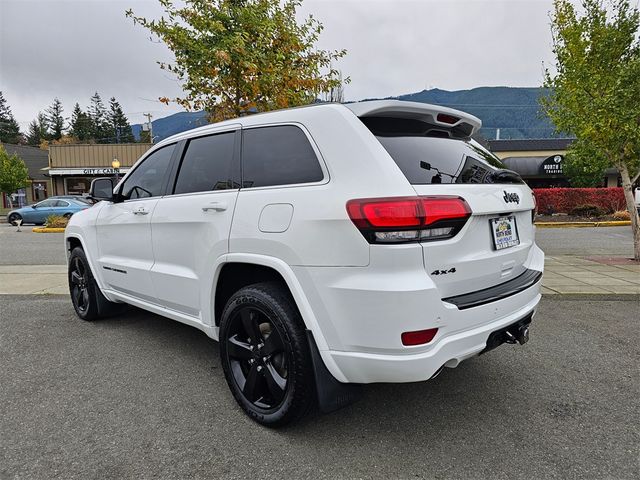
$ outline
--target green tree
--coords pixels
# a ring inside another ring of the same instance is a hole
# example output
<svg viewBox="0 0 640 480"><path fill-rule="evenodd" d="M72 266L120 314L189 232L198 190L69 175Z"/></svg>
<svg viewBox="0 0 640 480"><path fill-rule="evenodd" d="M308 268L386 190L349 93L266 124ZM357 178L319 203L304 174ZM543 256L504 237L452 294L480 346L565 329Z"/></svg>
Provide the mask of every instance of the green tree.
<svg viewBox="0 0 640 480"><path fill-rule="evenodd" d="M613 167L620 172L628 210L630 214L634 240L634 258L640 261L640 221L634 202L631 179L640 169L640 29L640 12L626 0L609 1L605 4L600 0L583 0L580 14L569 0L555 0L551 26L553 37L553 50L556 58L554 71L545 70L545 86L550 88L550 94L543 102L543 107L559 131L573 133L577 138L570 150L572 165L590 170Z"/></svg>
<svg viewBox="0 0 640 480"><path fill-rule="evenodd" d="M88 115L83 111L78 103L76 103L72 112L69 128L69 134L77 139L81 142L86 142L92 138L92 122Z"/></svg>
<svg viewBox="0 0 640 480"><path fill-rule="evenodd" d="M49 137L47 121L45 115L41 112L39 112L37 118L32 121L29 125L29 128L27 136L27 143L32 146L39 146L43 140L49 140Z"/></svg>
<svg viewBox="0 0 640 480"><path fill-rule="evenodd" d="M10 156L6 151L4 147L0 144L0 192L6 193L9 203L11 209L13 205L10 194L21 188L23 188L29 183L28 170L23 160L15 154Z"/></svg>
<svg viewBox="0 0 640 480"><path fill-rule="evenodd" d="M113 136L108 123L107 111L101 98L98 92L96 92L91 98L87 113L90 123L90 138L94 140L98 143L109 143L113 138Z"/></svg>
<svg viewBox="0 0 640 480"><path fill-rule="evenodd" d="M255 111L265 111L311 103L323 92L327 92L340 85L339 72L332 68L332 62L346 55L346 50L329 51L317 49L315 45L323 28L322 24L311 16L300 23L296 20L296 12L302 0L185 0L183 7L175 6L173 0L159 0L166 14L158 20L135 16L132 10L127 10L126 15L149 30L167 44L174 54L175 63L159 62L160 68L173 72L183 84L186 96L175 100L187 109L207 110L211 122L234 117ZM166 104L169 98L161 98Z"/></svg>
<svg viewBox="0 0 640 480"><path fill-rule="evenodd" d="M111 131L114 138L110 143L133 143L135 140L130 123L124 113L120 104L116 101L115 97L111 97L109 105L110 105L108 119Z"/></svg>
<svg viewBox="0 0 640 480"><path fill-rule="evenodd" d="M19 126L14 117L9 106L8 106L2 93L0 90L0 142L16 144L20 142L21 138Z"/></svg>
<svg viewBox="0 0 640 480"><path fill-rule="evenodd" d="M62 104L58 98L55 98L51 106L47 109L46 113L46 117L49 128L50 135L50 139L54 140L58 140L63 136L64 125L63 108Z"/></svg>

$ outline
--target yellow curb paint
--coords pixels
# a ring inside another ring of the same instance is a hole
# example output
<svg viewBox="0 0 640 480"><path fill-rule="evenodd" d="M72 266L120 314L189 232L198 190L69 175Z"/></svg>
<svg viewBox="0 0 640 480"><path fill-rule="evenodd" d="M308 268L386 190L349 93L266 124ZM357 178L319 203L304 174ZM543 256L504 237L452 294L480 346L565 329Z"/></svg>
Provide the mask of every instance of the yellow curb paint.
<svg viewBox="0 0 640 480"><path fill-rule="evenodd" d="M539 228L571 228L594 227L606 227L623 226L627 226L631 225L631 221L607 221L603 222L538 222L534 225Z"/></svg>
<svg viewBox="0 0 640 480"><path fill-rule="evenodd" d="M36 227L31 230L35 233L63 233L65 232L65 228L54 228L40 227Z"/></svg>

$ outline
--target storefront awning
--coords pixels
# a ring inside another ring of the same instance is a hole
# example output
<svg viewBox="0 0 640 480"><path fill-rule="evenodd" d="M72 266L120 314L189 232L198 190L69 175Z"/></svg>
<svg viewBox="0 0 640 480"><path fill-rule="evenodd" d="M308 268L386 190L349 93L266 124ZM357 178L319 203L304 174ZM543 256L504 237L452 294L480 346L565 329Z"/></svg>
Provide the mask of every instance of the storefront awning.
<svg viewBox="0 0 640 480"><path fill-rule="evenodd" d="M131 169L127 167L118 169L110 167L100 167L98 168L49 168L48 173L51 175L56 175L63 176L67 175L78 176L98 176L122 174L126 173Z"/></svg>
<svg viewBox="0 0 640 480"><path fill-rule="evenodd" d="M534 177L543 178L551 178L564 177L563 170L564 157L561 155L555 155L548 157L508 157L501 160L507 168L516 172L524 178L530 178Z"/></svg>

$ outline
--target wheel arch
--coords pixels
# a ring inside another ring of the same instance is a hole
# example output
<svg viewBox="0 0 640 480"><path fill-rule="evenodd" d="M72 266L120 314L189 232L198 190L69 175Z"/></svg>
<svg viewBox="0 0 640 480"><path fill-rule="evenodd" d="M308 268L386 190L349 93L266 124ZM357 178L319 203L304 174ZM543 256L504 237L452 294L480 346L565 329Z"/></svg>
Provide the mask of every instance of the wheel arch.
<svg viewBox="0 0 640 480"><path fill-rule="evenodd" d="M222 275L225 268L236 269L238 264L243 265L236 273L246 268L245 272L252 271L258 272L264 277L246 277L242 286L263 281L259 278L282 281L291 295L304 323L305 328L312 334L314 341L313 347L317 349L321 359L327 369L338 382L347 382L346 378L333 359L329 352L329 348L316 317L298 279L289 265L278 258L255 254L228 254L223 256L217 266L212 284L211 301L211 321L214 327L218 327L221 313L226 301L233 293L226 298L227 293L218 295L218 288L229 274Z"/></svg>

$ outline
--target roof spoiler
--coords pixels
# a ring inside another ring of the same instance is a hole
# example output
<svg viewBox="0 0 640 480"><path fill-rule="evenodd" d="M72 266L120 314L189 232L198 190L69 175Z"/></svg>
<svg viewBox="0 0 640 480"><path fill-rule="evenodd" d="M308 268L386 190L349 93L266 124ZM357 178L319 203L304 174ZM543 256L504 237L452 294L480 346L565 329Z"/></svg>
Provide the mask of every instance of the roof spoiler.
<svg viewBox="0 0 640 480"><path fill-rule="evenodd" d="M365 101L344 105L360 118L369 117L389 117L418 120L433 126L437 130L447 132L450 137L464 139L469 138L481 128L482 124L481 120L474 116L464 112L442 106L423 103L394 100L383 100L379 101Z"/></svg>

